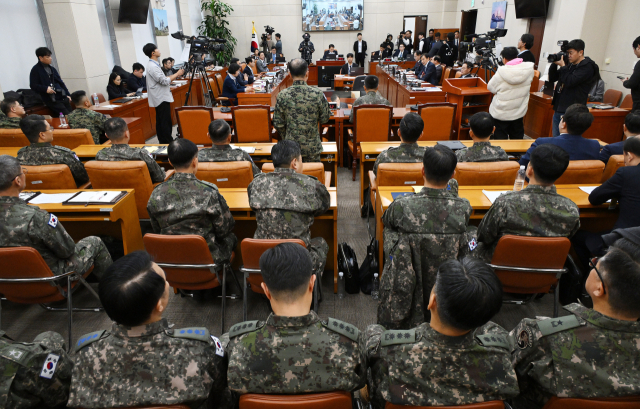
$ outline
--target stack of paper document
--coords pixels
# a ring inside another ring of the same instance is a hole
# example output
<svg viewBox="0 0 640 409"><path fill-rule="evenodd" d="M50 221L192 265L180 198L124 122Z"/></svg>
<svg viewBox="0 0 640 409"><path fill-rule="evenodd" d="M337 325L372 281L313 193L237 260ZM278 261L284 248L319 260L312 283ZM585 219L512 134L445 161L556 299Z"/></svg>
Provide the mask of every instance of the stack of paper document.
<svg viewBox="0 0 640 409"><path fill-rule="evenodd" d="M244 151L249 154L251 154L255 152L255 147L247 147L243 146L241 147L236 145L230 144L230 146L234 149L240 149Z"/></svg>
<svg viewBox="0 0 640 409"><path fill-rule="evenodd" d="M142 149L145 149L147 152L151 154L154 153L163 148L164 147L154 146L146 146Z"/></svg>
<svg viewBox="0 0 640 409"><path fill-rule="evenodd" d="M489 199L492 204L493 204L498 197L503 194L508 192L510 191L493 191L483 190L483 194Z"/></svg>
<svg viewBox="0 0 640 409"><path fill-rule="evenodd" d="M121 195L123 193L120 191L86 191L82 192L68 201L68 203L76 203L80 204L91 203L111 203L116 197Z"/></svg>
<svg viewBox="0 0 640 409"><path fill-rule="evenodd" d="M54 204L61 203L71 198L75 193L70 193L48 194L42 193L33 199L28 202L31 204Z"/></svg>
<svg viewBox="0 0 640 409"><path fill-rule="evenodd" d="M588 194L590 194L599 186L591 186L587 187L579 187L579 189Z"/></svg>

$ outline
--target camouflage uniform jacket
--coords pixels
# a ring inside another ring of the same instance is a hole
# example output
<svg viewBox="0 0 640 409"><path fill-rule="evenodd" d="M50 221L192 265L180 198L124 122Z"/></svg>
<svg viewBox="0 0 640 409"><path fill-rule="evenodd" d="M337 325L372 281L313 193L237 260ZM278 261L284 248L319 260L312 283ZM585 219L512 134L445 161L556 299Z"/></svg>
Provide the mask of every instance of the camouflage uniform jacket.
<svg viewBox="0 0 640 409"><path fill-rule="evenodd" d="M396 198L383 214L384 232L384 250L385 262L380 285L380 303L378 307L378 323L388 328L413 328L428 320L429 314L426 307L431 289L434 285L439 265L444 261L457 258L465 254L468 248L469 240L467 226L472 209L467 199L457 197L457 183L453 178L449 183L452 190L425 188L415 195Z"/></svg>
<svg viewBox="0 0 640 409"><path fill-rule="evenodd" d="M516 375L511 364L510 347L508 340L508 333L500 326L491 321L465 335L457 337L443 335L431 328L429 323L424 323L413 329L385 331L384 327L377 325L370 325L365 332L366 351L372 378L370 394L375 407L384 408L385 401L398 405L429 406L456 406L494 400L503 400L517 395L519 391Z"/></svg>
<svg viewBox="0 0 640 409"><path fill-rule="evenodd" d="M65 407L68 399L73 362L66 352L66 345L62 336L54 332L45 332L38 335L32 343L13 342L4 337L4 332L0 331L0 407L7 409L22 409L61 408Z"/></svg>
<svg viewBox="0 0 640 409"><path fill-rule="evenodd" d="M416 143L402 143L396 147L391 147L384 151L378 156L374 165L373 172L377 177L378 166L383 163L422 163L425 151L425 147L421 147Z"/></svg>
<svg viewBox="0 0 640 409"><path fill-rule="evenodd" d="M18 117L8 117L2 113L2 115L0 115L0 128L3 129L20 129L20 128L19 124L22 118Z"/></svg>
<svg viewBox="0 0 640 409"><path fill-rule="evenodd" d="M458 150L455 152L458 162L485 162L508 161L508 154L499 146L492 146L490 142L475 142L471 147Z"/></svg>
<svg viewBox="0 0 640 409"><path fill-rule="evenodd" d="M257 226L254 238L259 239L302 239L308 247L311 239L310 234L310 228L314 221L314 217L324 214L330 208L330 194L324 185L315 177L297 173L292 169L277 168L271 173L263 173L257 176L248 187L249 206L256 212Z"/></svg>
<svg viewBox="0 0 640 409"><path fill-rule="evenodd" d="M68 116L68 122L71 129L87 129L91 132L95 145L100 144L100 140L105 138L104 124L108 118L104 114L88 109L74 109Z"/></svg>
<svg viewBox="0 0 640 409"><path fill-rule="evenodd" d="M522 393L517 400L521 404L516 407L541 407L551 396L580 398L613 397L640 394L640 322L619 320L607 317L598 312L578 304L571 304L563 307L573 315L550 319L525 319L509 334L512 345L512 358Z"/></svg>
<svg viewBox="0 0 640 409"><path fill-rule="evenodd" d="M194 408L203 407L208 396L219 404L230 396L226 386L225 359L222 346L216 337L211 337L207 328L173 329L165 319L154 323L130 328L114 323L111 332L103 330L84 335L77 343L68 407L98 408L126 406L173 405L183 404Z"/></svg>
<svg viewBox="0 0 640 409"><path fill-rule="evenodd" d="M106 147L97 152L95 160L100 161L144 161L148 168L152 183L159 183L163 181L166 176L165 172L157 163L147 151L141 148L137 148L131 147L127 144L115 144Z"/></svg>
<svg viewBox="0 0 640 409"><path fill-rule="evenodd" d="M304 81L296 80L291 87L285 89L278 94L273 120L273 125L278 131L282 139L297 141L300 145L304 162L316 162L320 160L320 155L323 150L319 133L318 125L329 121L331 114L328 103L321 90L308 86Z"/></svg>
<svg viewBox="0 0 640 409"><path fill-rule="evenodd" d="M360 97L356 99L352 105L352 109L350 115L350 122L353 123L354 119L353 114L354 110L353 110L356 106L368 104L376 104L387 105L392 106L392 104L386 99L376 91L368 91L365 95Z"/></svg>
<svg viewBox="0 0 640 409"><path fill-rule="evenodd" d="M242 394L249 393L274 394L293 394L334 391L338 390L351 391L363 387L366 380L366 368L362 338L358 330L355 326L330 318L326 322L321 320L315 312L311 311L308 315L297 317L284 317L271 314L266 321L249 321L232 326L229 333L222 336L221 340L227 351L229 358L227 377L230 390Z"/></svg>
<svg viewBox="0 0 640 409"><path fill-rule="evenodd" d="M84 166L75 153L69 149L61 146L53 146L49 143L34 143L29 146L23 147L18 151L17 158L22 165L33 166L60 164L66 164L70 169L77 186L79 186L89 181L89 178Z"/></svg>
<svg viewBox="0 0 640 409"><path fill-rule="evenodd" d="M233 148L229 145L213 145L212 147L199 150L198 155L198 162L219 162L242 161L246 161L251 162L253 174L255 176L261 172L259 168L255 164L249 154L241 149L237 148Z"/></svg>
<svg viewBox="0 0 640 409"><path fill-rule="evenodd" d="M229 260L232 252L237 244L237 239L233 232L235 222L229 210L227 203L214 184L198 180L193 174L185 173L175 173L169 180L158 185L151 194L147 207L154 232L166 235L179 235L194 234L204 237L215 261Z"/></svg>
<svg viewBox="0 0 640 409"><path fill-rule="evenodd" d="M506 235L541 237L572 237L580 228L579 211L577 205L569 199L557 194L555 186L544 187L539 185L530 185L519 192L509 192L498 197L482 220L478 228L478 240L479 244L476 254L490 261L500 237Z"/></svg>

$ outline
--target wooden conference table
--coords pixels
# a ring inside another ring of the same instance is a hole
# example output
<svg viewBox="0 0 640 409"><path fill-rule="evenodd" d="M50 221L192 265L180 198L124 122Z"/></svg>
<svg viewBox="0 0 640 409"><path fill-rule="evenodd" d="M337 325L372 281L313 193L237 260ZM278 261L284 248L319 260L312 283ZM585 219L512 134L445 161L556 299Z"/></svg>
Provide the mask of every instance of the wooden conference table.
<svg viewBox="0 0 640 409"><path fill-rule="evenodd" d="M415 65L416 61L404 61L402 62L384 62L384 65L398 65L399 68L404 69L412 69ZM368 73L371 75L375 75L376 73L376 67L381 63L378 61L370 61L369 64L369 69Z"/></svg>
<svg viewBox="0 0 640 409"><path fill-rule="evenodd" d="M269 92L259 92L251 91L237 94L238 101L238 105L269 105L275 108L277 96L281 91L291 86L293 82L291 75L287 72L282 81L278 84Z"/></svg>
<svg viewBox="0 0 640 409"><path fill-rule="evenodd" d="M402 84L393 76L386 72L381 66L377 65L375 73L379 80L379 92L395 107L404 107L408 105L412 105L435 102L446 102L446 92L440 87L422 87L425 91L413 91L410 86Z"/></svg>

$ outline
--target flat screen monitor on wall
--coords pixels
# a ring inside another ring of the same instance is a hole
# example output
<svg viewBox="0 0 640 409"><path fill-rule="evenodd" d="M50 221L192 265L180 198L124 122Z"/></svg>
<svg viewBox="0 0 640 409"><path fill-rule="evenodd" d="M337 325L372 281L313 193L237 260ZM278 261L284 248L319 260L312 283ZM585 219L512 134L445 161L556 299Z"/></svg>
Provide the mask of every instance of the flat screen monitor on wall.
<svg viewBox="0 0 640 409"><path fill-rule="evenodd" d="M547 13L548 4L549 0L515 0L515 6L516 18L535 18L546 17Z"/></svg>
<svg viewBox="0 0 640 409"><path fill-rule="evenodd" d="M364 19L363 8L364 0L302 0L302 31L361 31L364 27Z"/></svg>
<svg viewBox="0 0 640 409"><path fill-rule="evenodd" d="M120 6L118 18L118 23L146 24L148 15L149 5L149 0L124 0L120 2Z"/></svg>

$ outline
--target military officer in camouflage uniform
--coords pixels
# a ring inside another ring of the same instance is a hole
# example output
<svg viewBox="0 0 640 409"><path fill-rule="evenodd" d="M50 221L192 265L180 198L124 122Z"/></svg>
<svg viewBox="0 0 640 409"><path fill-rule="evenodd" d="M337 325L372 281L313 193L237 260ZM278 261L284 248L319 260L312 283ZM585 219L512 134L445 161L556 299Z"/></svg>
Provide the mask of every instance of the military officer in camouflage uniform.
<svg viewBox="0 0 640 409"><path fill-rule="evenodd" d="M353 123L354 121L353 113L356 106L368 104L376 104L387 105L392 106L392 104L380 94L378 92L378 87L379 81L377 76L373 75L368 75L365 79L364 83L364 87L366 95L360 97L356 99L352 105L352 109L350 115L350 122Z"/></svg>
<svg viewBox="0 0 640 409"><path fill-rule="evenodd" d="M25 111L23 107L17 99L10 97L8 97L0 102L0 129L20 129L20 121L25 115Z"/></svg>
<svg viewBox="0 0 640 409"><path fill-rule="evenodd" d="M95 160L100 161L144 161L148 168L152 183L159 183L163 181L166 176L165 172L145 149L131 147L128 145L130 138L129 131L126 122L121 118L115 117L107 120L104 125L105 133L112 144L97 152Z"/></svg>
<svg viewBox="0 0 640 409"><path fill-rule="evenodd" d="M17 159L3 154L0 158L0 247L14 247L23 246L36 248L55 276L72 271L82 275L93 266L93 274L99 278L113 261L100 237L91 236L84 238L76 244L61 224L56 216L27 203L18 196L26 188L26 179Z"/></svg>
<svg viewBox="0 0 640 409"><path fill-rule="evenodd" d="M207 182L198 180L195 175L198 164L197 154L198 150L194 143L186 139L176 139L169 144L168 153L170 162L177 172L165 182L157 186L151 194L147 207L154 232L166 235L180 235L193 234L203 236L207 242L213 258L217 262L228 261L237 243L237 239L233 232L235 223L224 198L218 191L217 185Z"/></svg>
<svg viewBox="0 0 640 409"><path fill-rule="evenodd" d="M89 177L82 163L74 152L67 148L59 146L55 146L50 143L53 141L53 129L42 115L29 115L21 120L20 125L22 131L30 142L30 146L21 148L18 152L17 157L22 165L33 166L60 164L64 164L69 167L77 186L79 186L89 181Z"/></svg>
<svg viewBox="0 0 640 409"><path fill-rule="evenodd" d="M490 138L495 130L492 117L488 112L479 112L470 117L470 137L474 142L472 147L461 149L456 151L456 155L459 162L485 162L508 161L508 154L500 147L491 145Z"/></svg>
<svg viewBox="0 0 640 409"><path fill-rule="evenodd" d="M62 336L55 332L45 332L38 335L33 341L28 343L16 342L7 337L4 332L0 330L0 407L7 409L24 409L61 408L65 407L69 396L69 391L73 362L66 352L66 344Z"/></svg>
<svg viewBox="0 0 640 409"><path fill-rule="evenodd" d="M572 237L580 228L579 211L577 205L568 198L558 195L554 183L565 171L569 163L569 155L560 147L550 144L540 146L533 151L526 174L529 179L529 185L520 192L508 192L497 198L478 226L477 237L479 244L476 254L490 261L500 237L507 235L542 237Z"/></svg>
<svg viewBox="0 0 640 409"><path fill-rule="evenodd" d="M289 68L293 81L293 85L278 94L273 120L273 125L278 131L283 140L294 140L300 144L304 162L320 162L320 155L323 150L319 133L319 124L325 123L329 121L331 114L328 103L321 90L311 87L306 84L308 77L308 63L301 59L294 59L289 64Z"/></svg>
<svg viewBox="0 0 640 409"><path fill-rule="evenodd" d="M151 260L149 254L143 251L137 251L117 260L100 282L99 291L101 302L107 314L114 321L111 331L101 330L84 335L78 341L75 347L75 366L73 370L68 407L93 408L168 405L186 405L192 408L219 407L230 407L230 393L226 387L225 355L221 342L204 327L197 327L177 329L162 316L168 305L170 294L170 287L163 270Z"/></svg>
<svg viewBox="0 0 640 409"><path fill-rule="evenodd" d="M325 186L317 178L303 174L303 165L301 157L301 149L296 141L279 141L272 149L271 154L275 170L271 173L264 173L257 176L248 187L249 204L256 213L257 228L253 238L258 239L299 239L303 240L311 254L314 273L321 276L324 268L328 251L328 245L322 237L310 238L310 229L315 217L323 214L330 208L330 196Z"/></svg>
<svg viewBox="0 0 640 409"><path fill-rule="evenodd" d="M68 116L68 122L71 129L88 129L90 132L96 145L100 144L105 138L105 133L104 124L108 117L98 112L91 110L92 103L91 102L85 91L77 91L71 94L71 98L76 108Z"/></svg>
<svg viewBox="0 0 640 409"><path fill-rule="evenodd" d="M604 257L592 261L591 268L585 287L593 302L593 310L579 304L571 304L564 307L571 315L551 319L547 318L525 319L509 334L512 345L512 357L522 393L514 402L516 408L541 408L550 397L601 398L640 395L640 299L637 294L640 283L640 246L625 237L617 241L610 247Z"/></svg>
<svg viewBox="0 0 640 409"><path fill-rule="evenodd" d="M227 377L229 388L237 394L253 393L268 394L294 394L336 391L354 391L364 386L366 379L366 361L360 332L355 326L332 318L325 321L310 309L314 285L320 285L312 271L312 264L308 252L296 243L284 243L264 252L260 259L260 267L263 279L262 288L270 302L273 312L265 321L247 321L232 326L229 333L222 336L221 340L229 357Z"/></svg>
<svg viewBox="0 0 640 409"><path fill-rule="evenodd" d="M386 330L382 325L372 325L367 328L364 335L369 366L371 370L370 396L374 407L382 409L387 401L397 405L432 406L455 406L514 397L519 393L516 375L510 362L510 348L507 331L489 320L500 310L502 302L502 286L497 276L483 261L467 256L462 261L450 260L440 264L435 285L430 294L428 307L431 312L431 321L407 330Z"/></svg>
<svg viewBox="0 0 640 409"><path fill-rule="evenodd" d="M260 169L256 166L249 154L241 149L231 147L231 130L227 122L222 119L212 121L208 128L208 135L214 145L212 147L199 150L198 155L199 162L219 162L242 161L252 162L252 171L254 176L261 173Z"/></svg>
<svg viewBox="0 0 640 409"><path fill-rule="evenodd" d="M378 166L382 163L418 163L422 162L426 148L418 146L417 141L422 134L424 127L424 123L422 119L418 114L409 112L405 115L401 121L399 128L398 135L401 140L401 144L397 147L391 147L381 153L377 158L373 168L373 173L377 176Z"/></svg>

